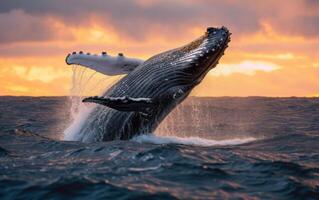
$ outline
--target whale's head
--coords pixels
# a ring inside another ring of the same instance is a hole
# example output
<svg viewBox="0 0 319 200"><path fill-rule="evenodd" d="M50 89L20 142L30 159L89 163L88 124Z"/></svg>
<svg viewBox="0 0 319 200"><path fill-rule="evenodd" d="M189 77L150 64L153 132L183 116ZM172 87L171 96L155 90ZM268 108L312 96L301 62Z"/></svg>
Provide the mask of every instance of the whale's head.
<svg viewBox="0 0 319 200"><path fill-rule="evenodd" d="M201 37L181 47L156 55L147 60L139 68L149 68L153 72L152 77L153 82L151 87L156 89L153 91L160 97L169 90L176 97L183 99L189 94L194 87L200 83L208 72L218 64L219 60L224 54L225 49L227 48L230 41L230 36L231 34L226 27L216 28L209 27ZM178 90L181 95L175 95L176 91Z"/></svg>
<svg viewBox="0 0 319 200"><path fill-rule="evenodd" d="M230 37L231 33L229 31L226 27L217 28L209 27L203 35L199 38L193 41L186 45L174 50L170 52L174 58L171 63L171 67L175 70L184 72L188 79L195 85L201 82L207 73L218 64L219 60L224 54L225 49L227 48L230 41Z"/></svg>

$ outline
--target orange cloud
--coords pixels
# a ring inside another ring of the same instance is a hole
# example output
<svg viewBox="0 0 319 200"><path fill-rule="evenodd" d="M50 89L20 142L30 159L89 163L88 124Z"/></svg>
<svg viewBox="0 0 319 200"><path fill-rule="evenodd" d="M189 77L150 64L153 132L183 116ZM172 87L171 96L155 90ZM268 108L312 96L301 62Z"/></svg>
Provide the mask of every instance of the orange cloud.
<svg viewBox="0 0 319 200"><path fill-rule="evenodd" d="M231 43L219 65L209 73L203 83L194 91L192 95L207 96L247 96L251 95L266 96L302 96L317 95L319 91L318 78L319 38L316 34L319 30L315 19L318 19L319 8L318 4L301 1L297 3L266 1L252 5L247 0L240 3L231 0L223 1L176 1L168 5L164 1L150 0L142 0L108 3L100 2L98 6L93 3L89 8L80 0L76 8L68 3L64 4L59 0L51 2L55 7L49 6L44 2L40 3L41 11L36 7L22 3L14 7L12 3L7 4L5 0L3 10L0 14L0 26L5 27L10 25L11 29L4 29L0 34L0 95L68 95L71 85L72 69L64 63L65 56L72 51L80 51L95 53L106 51L110 54L116 54L122 52L128 56L146 59L157 53L180 46L196 38L205 32L206 27L217 24L223 24L229 27L233 33ZM295 25L290 21L299 16L303 19L310 19L309 22L297 20Z"/></svg>
<svg viewBox="0 0 319 200"><path fill-rule="evenodd" d="M270 72L257 71L253 76L237 73L231 74L227 76L207 76L202 83L193 91L192 95L199 96L271 96L275 97L284 96L288 97L293 96L315 96L318 94L319 84L318 78L319 72L319 68L307 68L301 69L292 66L292 68L284 68Z"/></svg>

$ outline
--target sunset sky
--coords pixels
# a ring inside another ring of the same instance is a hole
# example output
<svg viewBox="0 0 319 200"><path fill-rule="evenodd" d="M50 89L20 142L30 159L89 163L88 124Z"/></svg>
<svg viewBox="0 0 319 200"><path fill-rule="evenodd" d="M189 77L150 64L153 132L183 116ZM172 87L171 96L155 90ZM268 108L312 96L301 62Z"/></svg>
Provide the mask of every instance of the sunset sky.
<svg viewBox="0 0 319 200"><path fill-rule="evenodd" d="M230 45L217 68L211 71L200 86L194 90L193 95L202 96L319 96L319 0L313 0L225 0L221 1L209 0L105 0L0 0L0 95L18 95L41 96L69 95L72 72L71 67L65 64L65 57L69 52L81 50L85 52L98 53L105 51L113 55L122 52L129 57L134 57L146 59L159 52L180 46L202 35L208 26L227 26L233 34Z"/></svg>

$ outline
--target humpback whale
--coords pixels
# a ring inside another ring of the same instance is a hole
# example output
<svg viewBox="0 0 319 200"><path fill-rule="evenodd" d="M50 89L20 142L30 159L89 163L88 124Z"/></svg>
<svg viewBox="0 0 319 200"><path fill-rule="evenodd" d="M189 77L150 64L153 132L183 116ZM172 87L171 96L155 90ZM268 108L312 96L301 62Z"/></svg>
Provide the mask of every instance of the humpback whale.
<svg viewBox="0 0 319 200"><path fill-rule="evenodd" d="M78 64L92 69L107 75L127 74L115 84L106 91L102 96L88 97L83 99L83 102L98 104L91 112L77 134L78 140L86 142L106 141L115 140L127 140L140 134L147 134L152 133L166 116L189 95L193 88L197 86L203 79L208 72L217 65L229 43L231 34L226 27L217 28L209 27L203 35L197 39L181 47L164 52L154 56L145 61L133 58L128 58L122 54L114 57L109 55L105 52L100 55L83 54L83 52L69 54L66 59L67 64Z"/></svg>

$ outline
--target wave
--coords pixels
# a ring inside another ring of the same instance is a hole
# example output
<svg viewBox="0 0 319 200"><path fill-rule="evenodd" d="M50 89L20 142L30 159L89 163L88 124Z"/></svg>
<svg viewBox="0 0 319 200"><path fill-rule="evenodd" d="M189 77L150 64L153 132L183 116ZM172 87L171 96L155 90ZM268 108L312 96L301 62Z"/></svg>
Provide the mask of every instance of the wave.
<svg viewBox="0 0 319 200"><path fill-rule="evenodd" d="M83 125L85 124L88 117L92 111L94 107L95 106L88 107L90 106L84 107L86 106L81 106L78 113L77 114L76 113L73 121L69 126L69 127L64 130L64 138L62 138L62 140L69 141L78 141L80 137L79 133Z"/></svg>
<svg viewBox="0 0 319 200"><path fill-rule="evenodd" d="M257 138L250 137L242 138L238 138L222 140L216 140L208 139L197 137L189 137L185 138L173 136L167 136L147 135L140 135L138 136L133 138L132 141L143 143L164 144L180 144L185 145L202 146L206 147L211 146L219 146L234 145L238 145L250 142L257 140Z"/></svg>

